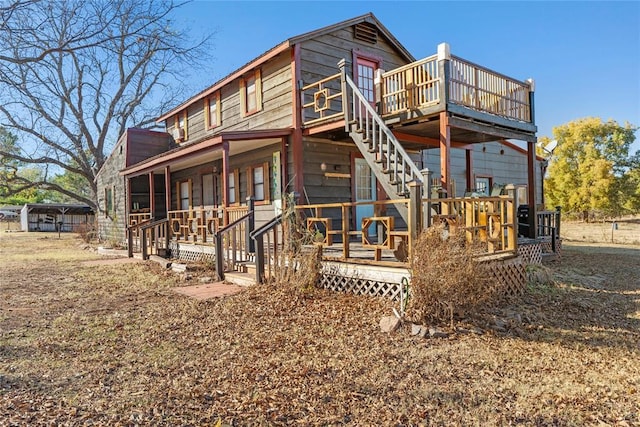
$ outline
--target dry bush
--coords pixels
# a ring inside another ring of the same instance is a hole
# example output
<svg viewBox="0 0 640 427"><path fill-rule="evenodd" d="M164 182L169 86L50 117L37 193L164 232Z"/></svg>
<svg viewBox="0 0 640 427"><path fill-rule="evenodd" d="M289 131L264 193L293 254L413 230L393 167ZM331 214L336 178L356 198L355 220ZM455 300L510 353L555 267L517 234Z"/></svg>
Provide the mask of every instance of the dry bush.
<svg viewBox="0 0 640 427"><path fill-rule="evenodd" d="M284 214L283 227L287 235L285 247L278 258L274 269L273 282L280 287L299 292L308 293L317 287L318 279L321 269L322 247L313 244L315 233L305 227L304 221L295 210L293 203L287 203Z"/></svg>
<svg viewBox="0 0 640 427"><path fill-rule="evenodd" d="M480 252L477 245L467 243L463 227L452 227L451 232L445 230L444 226L436 225L423 232L416 241L411 258L411 281L410 298L407 310L407 316L414 321L420 323L441 323L448 321L453 324L454 315L472 316L495 303L499 296L497 292L496 280L489 272L486 266L473 260Z"/></svg>
<svg viewBox="0 0 640 427"><path fill-rule="evenodd" d="M79 235L82 240L86 243L90 243L96 240L97 236L97 228L95 224L87 222L75 225L73 231Z"/></svg>

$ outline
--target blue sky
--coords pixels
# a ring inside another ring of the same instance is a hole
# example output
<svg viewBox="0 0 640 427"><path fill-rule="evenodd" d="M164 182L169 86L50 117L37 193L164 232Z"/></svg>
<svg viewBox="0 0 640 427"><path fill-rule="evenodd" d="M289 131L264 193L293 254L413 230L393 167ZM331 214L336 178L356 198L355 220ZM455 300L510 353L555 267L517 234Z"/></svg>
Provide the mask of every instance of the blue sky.
<svg viewBox="0 0 640 427"><path fill-rule="evenodd" d="M180 8L178 22L189 27L194 36L206 31L215 31L210 61L210 73L189 78L186 98L216 81L270 48L290 37L366 13L371 11L417 59L435 54L438 43L449 42L453 54L521 80L534 77L536 84L536 122L539 136L551 136L553 127L578 118L592 116L640 125L640 2L544 2L511 2L359 1L349 2L327 1L263 2L197 0ZM637 138L631 150L640 150L640 133L636 132Z"/></svg>

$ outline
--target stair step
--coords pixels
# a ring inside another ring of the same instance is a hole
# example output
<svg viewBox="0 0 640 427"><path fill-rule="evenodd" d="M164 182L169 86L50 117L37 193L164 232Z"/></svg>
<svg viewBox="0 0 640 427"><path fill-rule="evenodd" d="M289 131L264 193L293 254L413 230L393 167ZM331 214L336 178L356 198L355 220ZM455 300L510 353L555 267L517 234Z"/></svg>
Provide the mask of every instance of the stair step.
<svg viewBox="0 0 640 427"><path fill-rule="evenodd" d="M224 277L224 281L228 283L235 284L241 286L251 286L256 284L255 278L255 274L246 273L242 272L225 272Z"/></svg>

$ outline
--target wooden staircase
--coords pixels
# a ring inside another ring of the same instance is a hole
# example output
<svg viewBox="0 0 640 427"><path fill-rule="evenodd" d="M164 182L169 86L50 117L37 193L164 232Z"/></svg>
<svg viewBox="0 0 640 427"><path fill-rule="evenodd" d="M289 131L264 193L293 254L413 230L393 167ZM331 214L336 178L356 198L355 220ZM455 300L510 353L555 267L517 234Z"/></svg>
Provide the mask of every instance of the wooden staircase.
<svg viewBox="0 0 640 427"><path fill-rule="evenodd" d="M341 69L344 105L351 105L351 108L344 108L345 118L345 128L359 149L380 184L391 199L404 198L409 198L409 184L413 182L423 183L422 173L381 118L350 77L345 73L345 65L342 60L339 65ZM396 208L405 221L408 222L408 211L406 205L396 204Z"/></svg>

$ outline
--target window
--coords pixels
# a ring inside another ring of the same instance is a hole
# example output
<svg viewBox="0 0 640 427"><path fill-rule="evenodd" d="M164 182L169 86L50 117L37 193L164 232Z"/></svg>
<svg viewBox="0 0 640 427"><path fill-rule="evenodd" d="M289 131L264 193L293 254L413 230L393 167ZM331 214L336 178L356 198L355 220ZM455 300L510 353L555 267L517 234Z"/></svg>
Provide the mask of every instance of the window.
<svg viewBox="0 0 640 427"><path fill-rule="evenodd" d="M481 194L490 195L491 190L492 186L492 178L485 176L476 176L475 181L475 192Z"/></svg>
<svg viewBox="0 0 640 427"><path fill-rule="evenodd" d="M220 95L220 93L218 92L205 98L205 124L207 129L211 129L221 125Z"/></svg>
<svg viewBox="0 0 640 427"><path fill-rule="evenodd" d="M174 127L174 131L173 136L176 141L180 142L184 141L188 139L187 128L187 112L185 109L183 112L176 114L175 118Z"/></svg>
<svg viewBox="0 0 640 427"><path fill-rule="evenodd" d="M262 95L261 74L260 70L256 70L254 73L247 75L240 80L240 92L243 115L249 115L262 110Z"/></svg>
<svg viewBox="0 0 640 427"><path fill-rule="evenodd" d="M179 210L190 210L192 206L191 189L192 191L192 182L189 178L189 180L181 181L176 184L177 188L176 190L178 197L177 201Z"/></svg>
<svg viewBox="0 0 640 427"><path fill-rule="evenodd" d="M202 206L217 206L216 200L215 187L214 182L215 182L213 174L206 174L202 176Z"/></svg>
<svg viewBox="0 0 640 427"><path fill-rule="evenodd" d="M115 217L115 186L112 186L105 188L105 217Z"/></svg>
<svg viewBox="0 0 640 427"><path fill-rule="evenodd" d="M236 168L233 172L228 175L227 181L229 193L228 194L228 204L234 204L238 203L239 197L239 189L238 185L239 179L239 172Z"/></svg>
<svg viewBox="0 0 640 427"><path fill-rule="evenodd" d="M269 190L269 174L270 170L268 161L264 163L250 168L247 170L248 182L248 187L249 195L254 197L254 201L260 201L268 203L270 199Z"/></svg>

